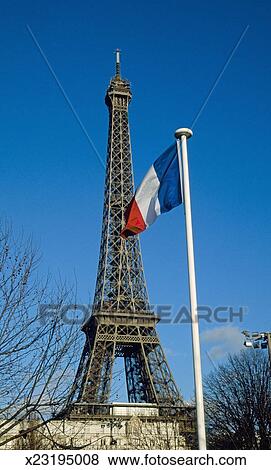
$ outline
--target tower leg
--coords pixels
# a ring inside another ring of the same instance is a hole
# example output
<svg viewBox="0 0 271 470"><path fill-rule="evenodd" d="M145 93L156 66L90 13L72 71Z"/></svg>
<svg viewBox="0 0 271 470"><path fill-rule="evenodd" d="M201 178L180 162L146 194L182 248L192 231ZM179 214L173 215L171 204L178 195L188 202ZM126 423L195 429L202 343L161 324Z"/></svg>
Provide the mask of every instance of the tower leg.
<svg viewBox="0 0 271 470"><path fill-rule="evenodd" d="M96 340L92 353L87 375L84 381L84 385L80 399L81 401L90 402L103 403L109 400L112 376L112 372L115 350L115 342L97 341Z"/></svg>
<svg viewBox="0 0 271 470"><path fill-rule="evenodd" d="M127 387L128 401L132 403L146 402L147 403L156 403L155 395L155 391L153 386L151 383L147 364L140 344L138 344L133 346L133 350L124 358L125 364L126 381Z"/></svg>

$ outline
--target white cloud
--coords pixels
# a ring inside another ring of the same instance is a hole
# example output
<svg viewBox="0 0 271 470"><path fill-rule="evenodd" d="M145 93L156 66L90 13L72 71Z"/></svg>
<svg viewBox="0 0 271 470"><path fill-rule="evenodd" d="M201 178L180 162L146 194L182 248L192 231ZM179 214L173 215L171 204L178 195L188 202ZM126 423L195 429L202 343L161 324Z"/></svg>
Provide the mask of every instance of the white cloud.
<svg viewBox="0 0 271 470"><path fill-rule="evenodd" d="M172 348L164 346L163 348L164 354L165 352L166 357L177 357L181 356L184 357L188 357L188 353L186 353L179 351L173 350Z"/></svg>
<svg viewBox="0 0 271 470"><path fill-rule="evenodd" d="M203 331L201 335L201 339L211 347L208 349L208 353L212 359L221 359L225 357L230 353L235 353L241 350L243 346L243 337L238 327L228 326L223 326L212 329Z"/></svg>

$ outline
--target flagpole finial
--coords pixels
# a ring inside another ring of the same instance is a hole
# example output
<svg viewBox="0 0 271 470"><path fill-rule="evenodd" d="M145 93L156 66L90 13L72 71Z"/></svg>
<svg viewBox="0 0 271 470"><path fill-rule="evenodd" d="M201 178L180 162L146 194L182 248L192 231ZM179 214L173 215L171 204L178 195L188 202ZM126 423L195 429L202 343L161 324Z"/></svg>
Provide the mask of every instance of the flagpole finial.
<svg viewBox="0 0 271 470"><path fill-rule="evenodd" d="M120 51L121 53L120 49L116 49L115 53L116 55L116 77L119 77L120 79Z"/></svg>
<svg viewBox="0 0 271 470"><path fill-rule="evenodd" d="M181 139L182 136L186 136L187 139L191 137L192 137L193 133L191 129L187 128L180 128L175 131L175 138L177 139Z"/></svg>

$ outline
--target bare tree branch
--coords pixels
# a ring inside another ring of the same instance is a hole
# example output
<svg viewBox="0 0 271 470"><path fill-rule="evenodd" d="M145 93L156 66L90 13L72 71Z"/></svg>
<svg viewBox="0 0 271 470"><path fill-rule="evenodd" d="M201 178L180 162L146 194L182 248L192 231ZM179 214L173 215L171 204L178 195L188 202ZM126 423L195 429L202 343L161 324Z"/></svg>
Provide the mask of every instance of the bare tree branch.
<svg viewBox="0 0 271 470"><path fill-rule="evenodd" d="M33 248L32 240L22 237L14 238L11 225L0 221L0 372L1 376L0 391L0 446L5 444L10 438L6 435L23 420L27 419L33 412L38 411L44 414L44 422L50 421L53 414L59 412L64 406L69 395L76 368L78 364L83 336L80 332L78 324L73 323L65 324L61 315L62 308L66 304L74 304L73 291L64 283L55 284L54 289L50 289L51 283L49 277L41 281L38 277L37 270L40 259L38 252ZM43 304L54 304L55 308L53 314L41 316L39 307Z"/></svg>
<svg viewBox="0 0 271 470"><path fill-rule="evenodd" d="M271 382L270 365L266 351L244 351L237 355L229 356L227 363L221 365L205 379L205 396L208 421L209 446L214 449L271 449Z"/></svg>

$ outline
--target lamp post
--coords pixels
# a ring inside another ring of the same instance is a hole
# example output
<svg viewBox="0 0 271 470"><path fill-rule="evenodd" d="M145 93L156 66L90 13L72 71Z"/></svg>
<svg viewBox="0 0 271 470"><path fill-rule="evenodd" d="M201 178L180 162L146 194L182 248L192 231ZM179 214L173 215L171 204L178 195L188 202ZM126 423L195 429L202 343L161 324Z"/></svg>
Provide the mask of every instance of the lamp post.
<svg viewBox="0 0 271 470"><path fill-rule="evenodd" d="M246 331L242 331L242 333L246 338L244 342L244 346L255 349L268 349L270 364L271 367L271 332L255 332L251 333L245 330Z"/></svg>

